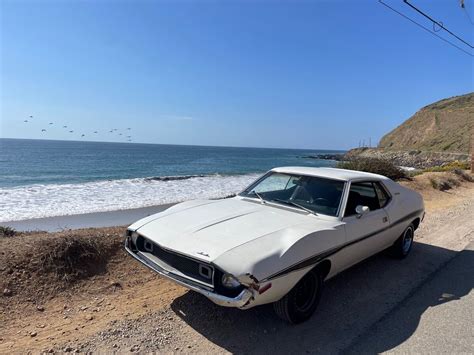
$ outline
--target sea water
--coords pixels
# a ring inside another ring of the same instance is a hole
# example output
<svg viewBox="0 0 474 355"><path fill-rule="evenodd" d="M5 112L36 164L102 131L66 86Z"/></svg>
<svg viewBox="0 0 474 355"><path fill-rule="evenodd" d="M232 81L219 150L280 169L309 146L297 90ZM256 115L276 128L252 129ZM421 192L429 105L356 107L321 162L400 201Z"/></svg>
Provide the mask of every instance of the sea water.
<svg viewBox="0 0 474 355"><path fill-rule="evenodd" d="M307 156L319 154L343 153L339 151L311 150L194 146L126 143L7 139L0 139L0 222L55 216L136 208L193 199L218 198L239 192L269 169L279 166L334 166L334 161L314 159Z"/></svg>

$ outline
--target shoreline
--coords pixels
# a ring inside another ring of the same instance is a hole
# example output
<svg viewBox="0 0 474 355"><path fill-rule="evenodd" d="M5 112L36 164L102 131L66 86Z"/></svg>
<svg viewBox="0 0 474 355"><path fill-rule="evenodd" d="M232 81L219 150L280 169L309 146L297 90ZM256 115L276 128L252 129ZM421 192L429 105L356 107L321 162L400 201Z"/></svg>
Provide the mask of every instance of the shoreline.
<svg viewBox="0 0 474 355"><path fill-rule="evenodd" d="M29 219L14 221L0 222L0 226L8 226L20 232L33 231L55 232L64 230L88 228L93 228L112 227L128 225L140 219L162 211L174 205L175 203L164 204L146 207L120 210L69 215Z"/></svg>

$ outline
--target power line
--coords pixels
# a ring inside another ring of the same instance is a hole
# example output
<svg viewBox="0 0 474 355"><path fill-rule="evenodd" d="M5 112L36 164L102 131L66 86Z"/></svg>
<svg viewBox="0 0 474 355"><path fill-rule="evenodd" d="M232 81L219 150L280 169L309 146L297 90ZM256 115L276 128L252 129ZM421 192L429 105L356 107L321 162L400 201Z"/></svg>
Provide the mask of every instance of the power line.
<svg viewBox="0 0 474 355"><path fill-rule="evenodd" d="M380 4L384 5L385 6L394 12L413 23L414 24L419 27L438 38L439 39L447 43L457 49L472 57L474 57L474 55L453 43L435 33L426 27L420 24L392 7L385 3L381 0L378 0Z"/></svg>
<svg viewBox="0 0 474 355"><path fill-rule="evenodd" d="M474 46L469 43L445 27L444 27L443 23L435 20L425 13L410 3L409 4L408 0L403 0L405 4L406 4L423 16L428 19L432 22L437 25L451 35L468 46L473 50Z"/></svg>

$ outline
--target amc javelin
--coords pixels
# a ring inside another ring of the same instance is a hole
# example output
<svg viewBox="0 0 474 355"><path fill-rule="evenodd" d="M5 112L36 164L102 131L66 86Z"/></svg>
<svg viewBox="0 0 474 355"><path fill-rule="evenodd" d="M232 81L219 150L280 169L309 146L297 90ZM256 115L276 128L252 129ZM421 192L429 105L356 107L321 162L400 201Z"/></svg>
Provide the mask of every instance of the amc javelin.
<svg viewBox="0 0 474 355"><path fill-rule="evenodd" d="M177 204L163 212L144 218L131 225L126 231L126 249L130 255L156 272L187 288L202 294L218 305L246 309L262 304L273 303L277 314L290 323L300 323L310 318L319 303L324 281L368 257L388 248L395 257L405 258L411 250L415 231L424 217L424 204L420 195L383 176L369 173L329 168L284 167L271 170L233 198L217 200L197 200Z"/></svg>

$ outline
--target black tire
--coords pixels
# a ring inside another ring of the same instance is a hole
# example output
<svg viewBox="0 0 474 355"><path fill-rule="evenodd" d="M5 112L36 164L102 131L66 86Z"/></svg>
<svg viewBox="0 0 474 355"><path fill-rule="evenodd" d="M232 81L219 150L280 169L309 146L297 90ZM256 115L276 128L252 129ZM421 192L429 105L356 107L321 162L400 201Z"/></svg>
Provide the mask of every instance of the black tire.
<svg viewBox="0 0 474 355"><path fill-rule="evenodd" d="M320 272L316 270L308 272L293 288L288 294L278 301L274 303L274 309L277 315L284 320L292 324L296 324L301 323L309 319L315 311L319 303L321 297L323 285L323 279Z"/></svg>
<svg viewBox="0 0 474 355"><path fill-rule="evenodd" d="M415 229L413 223L408 226L390 249L390 254L394 257L401 259L405 258L410 253L413 244L414 234Z"/></svg>

